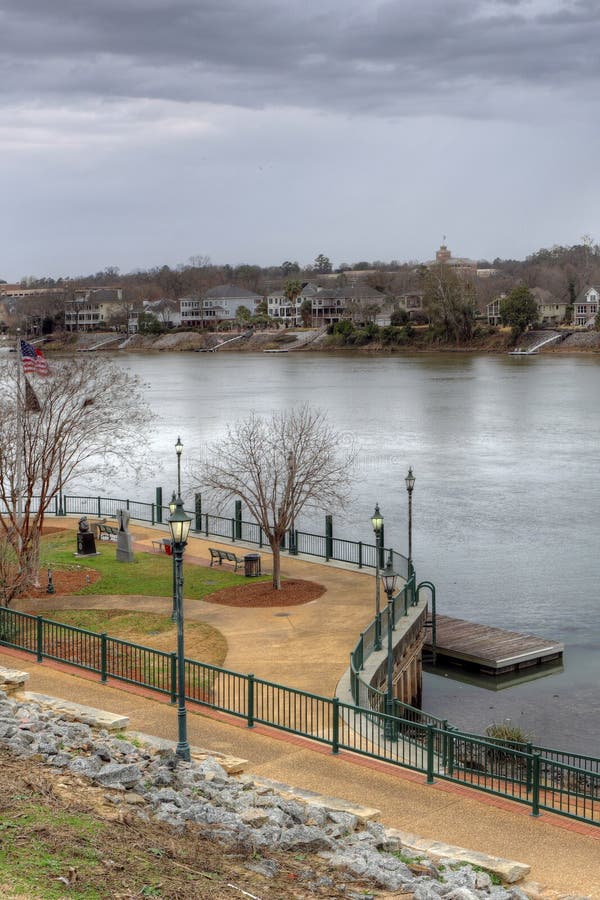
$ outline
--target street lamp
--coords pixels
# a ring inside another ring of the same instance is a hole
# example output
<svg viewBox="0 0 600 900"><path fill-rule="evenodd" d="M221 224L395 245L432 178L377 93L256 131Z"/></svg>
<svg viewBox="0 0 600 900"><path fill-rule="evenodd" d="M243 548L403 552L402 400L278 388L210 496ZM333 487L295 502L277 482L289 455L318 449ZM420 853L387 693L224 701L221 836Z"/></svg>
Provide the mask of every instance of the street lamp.
<svg viewBox="0 0 600 900"><path fill-rule="evenodd" d="M175 449L177 456L177 496L180 497L181 495L181 480L180 476L181 462L181 456L183 448L183 445L179 436L175 445Z"/></svg>
<svg viewBox="0 0 600 900"><path fill-rule="evenodd" d="M376 582L375 585L376 610L375 629L374 650L381 650L381 623L380 600L380 587L379 574L381 547L381 540L383 525L383 517L380 512L378 504L376 504L374 513L371 519L371 523L375 534L376 546L375 575Z"/></svg>
<svg viewBox="0 0 600 900"><path fill-rule="evenodd" d="M176 749L176 756L186 761L190 761L190 749L187 737L187 724L185 690L184 624L183 611L183 554L186 545L191 523L191 518L185 514L180 494L176 499L175 507L169 518L169 527L171 532L173 561L174 565L177 632L177 675L178 697L178 743Z"/></svg>
<svg viewBox="0 0 600 900"><path fill-rule="evenodd" d="M409 572L409 577L412 573L412 494L415 482L415 477L412 471L412 467L409 467L408 473L405 479L406 487L408 494L408 550Z"/></svg>
<svg viewBox="0 0 600 900"><path fill-rule="evenodd" d="M393 656L393 643L392 634L395 625L392 598L398 583L398 575L394 570L390 553L386 567L381 574L381 580L388 599L387 612L387 677L386 712L388 717L394 717L393 667L394 663ZM385 725L385 737L391 740L397 740L398 736L395 720L387 717Z"/></svg>

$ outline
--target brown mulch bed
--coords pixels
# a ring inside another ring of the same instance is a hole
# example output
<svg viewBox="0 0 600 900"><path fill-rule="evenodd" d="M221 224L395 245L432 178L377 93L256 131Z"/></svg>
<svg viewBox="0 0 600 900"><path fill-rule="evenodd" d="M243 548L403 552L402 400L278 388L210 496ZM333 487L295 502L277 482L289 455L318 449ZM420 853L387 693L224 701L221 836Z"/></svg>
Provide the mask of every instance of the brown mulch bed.
<svg viewBox="0 0 600 900"><path fill-rule="evenodd" d="M325 587L319 583L295 579L283 580L281 590L274 590L271 581L225 588L214 593L205 598L206 602L235 607L259 608L295 606L307 603L320 597L325 593Z"/></svg>

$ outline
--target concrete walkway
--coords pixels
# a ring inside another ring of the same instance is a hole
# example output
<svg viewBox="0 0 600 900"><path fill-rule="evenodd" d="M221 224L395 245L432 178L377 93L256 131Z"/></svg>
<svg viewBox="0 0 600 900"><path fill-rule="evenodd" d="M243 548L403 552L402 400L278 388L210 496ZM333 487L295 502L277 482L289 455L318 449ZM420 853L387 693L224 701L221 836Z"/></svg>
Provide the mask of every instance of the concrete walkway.
<svg viewBox="0 0 600 900"><path fill-rule="evenodd" d="M247 770L261 776L380 809L382 823L440 841L530 864L532 880L566 894L582 894L600 900L600 829L548 814L533 820L527 807L441 782L428 786L421 775L346 753L333 756L329 748L260 726L250 729L232 717L190 708L188 717L189 739L193 745L248 759ZM226 667L331 697L347 665L349 651L373 614L373 575L286 557L283 563L284 574L319 582L327 588L324 596L303 606L249 610L186 600L186 617L203 619L223 632L229 645ZM32 656L1 650L0 665L22 667L31 673L28 689L128 715L133 729L167 738L177 738L176 710L163 698L113 683L102 687L96 677L48 663L37 664ZM169 612L171 598L78 597L82 606L134 605L139 609ZM209 560L208 546L231 546L191 538L185 565ZM149 528L133 528L138 547L150 549L156 530ZM49 600L41 600L36 603L41 613ZM60 597L48 598L54 607L59 605ZM269 563L268 555L263 553L263 567ZM240 556L245 550L236 544Z"/></svg>

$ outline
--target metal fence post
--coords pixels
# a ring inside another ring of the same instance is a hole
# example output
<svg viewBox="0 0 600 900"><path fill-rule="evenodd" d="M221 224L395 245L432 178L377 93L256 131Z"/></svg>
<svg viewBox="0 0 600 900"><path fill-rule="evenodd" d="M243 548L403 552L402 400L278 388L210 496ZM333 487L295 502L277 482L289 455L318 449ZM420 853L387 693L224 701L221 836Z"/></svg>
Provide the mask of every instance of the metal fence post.
<svg viewBox="0 0 600 900"><path fill-rule="evenodd" d="M236 538L236 522L235 518L231 518L231 538L232 542L235 542Z"/></svg>
<svg viewBox="0 0 600 900"><path fill-rule="evenodd" d="M101 642L101 683L106 684L107 680L107 633L104 632L100 634Z"/></svg>
<svg viewBox="0 0 600 900"><path fill-rule="evenodd" d="M526 743L526 752L528 755L526 762L526 787L527 793L530 793L532 789L532 783L533 779L532 766L533 746L531 742Z"/></svg>
<svg viewBox="0 0 600 900"><path fill-rule="evenodd" d="M156 487L156 520L157 524L162 524L162 501L163 503L162 494L162 487Z"/></svg>
<svg viewBox="0 0 600 900"><path fill-rule="evenodd" d="M447 734L447 760L446 764L447 774L451 777L453 777L454 771L455 745L454 735L452 731L448 731Z"/></svg>
<svg viewBox="0 0 600 900"><path fill-rule="evenodd" d="M254 711L255 689L255 679L254 674L248 674L247 679L247 725L250 729L254 724Z"/></svg>
<svg viewBox="0 0 600 900"><path fill-rule="evenodd" d="M427 724L427 768L426 783L430 784L434 783L434 729L431 724Z"/></svg>
<svg viewBox="0 0 600 900"><path fill-rule="evenodd" d="M235 500L235 539L241 540L242 536L242 500Z"/></svg>
<svg viewBox="0 0 600 900"><path fill-rule="evenodd" d="M540 813L540 808L539 804L540 798L540 755L535 752L532 756L532 811L531 815L534 817L539 817Z"/></svg>
<svg viewBox="0 0 600 900"><path fill-rule="evenodd" d="M339 716L340 718L339 706L340 700L335 696L332 701L332 753L336 755L339 751Z"/></svg>
<svg viewBox="0 0 600 900"><path fill-rule="evenodd" d="M363 566L363 560L362 556L363 546L362 541L358 541L358 567L360 570Z"/></svg>
<svg viewBox="0 0 600 900"><path fill-rule="evenodd" d="M97 515L99 519L101 516L101 497L98 496L97 499Z"/></svg>
<svg viewBox="0 0 600 900"><path fill-rule="evenodd" d="M333 555L333 532L332 515L326 515L325 520L325 556L327 562Z"/></svg>
<svg viewBox="0 0 600 900"><path fill-rule="evenodd" d="M210 514L206 513L205 518L205 536L208 537L209 535L209 515Z"/></svg>
<svg viewBox="0 0 600 900"><path fill-rule="evenodd" d="M37 661L42 663L43 659L43 617L39 615L37 617Z"/></svg>
<svg viewBox="0 0 600 900"><path fill-rule="evenodd" d="M170 703L174 705L177 701L177 656L176 652L170 652Z"/></svg>
<svg viewBox="0 0 600 900"><path fill-rule="evenodd" d="M195 511L195 529L193 530L200 532L202 529L202 498L200 493L195 493L194 497Z"/></svg>

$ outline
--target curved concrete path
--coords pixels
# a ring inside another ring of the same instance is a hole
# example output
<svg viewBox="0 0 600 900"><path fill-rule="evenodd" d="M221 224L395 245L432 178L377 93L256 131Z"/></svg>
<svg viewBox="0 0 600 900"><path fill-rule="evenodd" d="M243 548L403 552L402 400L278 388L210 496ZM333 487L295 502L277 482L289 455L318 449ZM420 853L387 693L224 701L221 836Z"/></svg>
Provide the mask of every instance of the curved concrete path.
<svg viewBox="0 0 600 900"><path fill-rule="evenodd" d="M424 776L346 753L333 756L327 747L259 726L251 729L232 717L190 708L188 716L189 738L193 745L248 759L247 770L261 776L380 809L382 823L440 841L527 863L532 867L530 879L565 894L582 894L600 900L600 830L547 813L534 820L526 807L442 782L426 786ZM320 582L328 589L323 597L304 606L247 610L187 600L185 616L201 618L223 631L229 643L227 667L324 695L333 695L340 676L348 664L348 653L373 613L373 575L285 557L284 574ZM176 710L163 698L116 685L100 686L97 677L48 663L37 664L31 656L1 650L0 665L18 665L31 673L28 689L128 715L133 729L167 738L177 737ZM208 546L231 546L191 538L185 564L192 564L194 558L208 562ZM170 610L171 598L129 598L139 608ZM133 528L138 548L150 548L154 529ZM123 598L84 597L85 605L123 605ZM47 600L36 601L41 613ZM263 568L269 557L263 552ZM59 598L50 598L54 606Z"/></svg>

